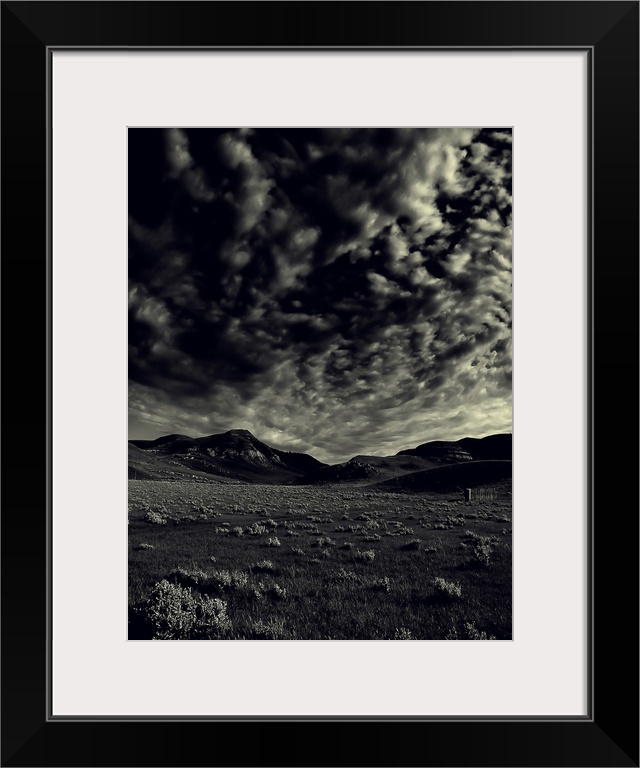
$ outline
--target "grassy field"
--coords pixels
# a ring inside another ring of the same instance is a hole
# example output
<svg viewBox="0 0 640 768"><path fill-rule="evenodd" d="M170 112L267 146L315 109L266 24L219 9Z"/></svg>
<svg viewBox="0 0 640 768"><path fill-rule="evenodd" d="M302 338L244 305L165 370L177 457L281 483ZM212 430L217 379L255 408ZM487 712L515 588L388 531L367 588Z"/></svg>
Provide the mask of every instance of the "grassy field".
<svg viewBox="0 0 640 768"><path fill-rule="evenodd" d="M129 480L129 639L437 639L462 640L511 639L511 499L465 503L459 496L385 493L362 487L298 487Z"/></svg>

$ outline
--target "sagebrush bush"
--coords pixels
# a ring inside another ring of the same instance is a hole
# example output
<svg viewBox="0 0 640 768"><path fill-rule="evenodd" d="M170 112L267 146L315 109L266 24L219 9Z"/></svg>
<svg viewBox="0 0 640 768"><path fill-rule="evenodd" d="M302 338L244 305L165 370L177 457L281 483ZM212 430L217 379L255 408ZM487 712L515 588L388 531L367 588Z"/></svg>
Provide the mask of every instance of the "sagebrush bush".
<svg viewBox="0 0 640 768"><path fill-rule="evenodd" d="M391 582L389 577L385 576L385 577L374 579L371 584L372 589L376 591L385 592L387 593L391 591Z"/></svg>
<svg viewBox="0 0 640 768"><path fill-rule="evenodd" d="M207 588L213 591L221 592L232 589L243 589L247 587L249 582L249 577L247 573L237 570L217 570L212 572L207 576L206 583Z"/></svg>
<svg viewBox="0 0 640 768"><path fill-rule="evenodd" d="M326 537L321 537L316 540L315 545L320 548L332 546L335 546L336 542L328 536Z"/></svg>
<svg viewBox="0 0 640 768"><path fill-rule="evenodd" d="M474 623L465 621L463 630L461 634L456 627L452 627L447 633L445 637L446 640L496 640L496 636L487 634L487 632L478 630Z"/></svg>
<svg viewBox="0 0 640 768"><path fill-rule="evenodd" d="M184 587L197 586L204 583L208 577L204 571L197 569L187 569L179 567L169 574L168 579L173 582L181 585Z"/></svg>
<svg viewBox="0 0 640 768"><path fill-rule="evenodd" d="M461 585L455 582L448 581L441 577L436 577L434 580L434 586L436 595L449 599L459 599L462 594L462 590Z"/></svg>
<svg viewBox="0 0 640 768"><path fill-rule="evenodd" d="M486 634L487 632L478 630L478 629L473 623L469 622L465 622L465 632L468 639L473 640L496 640L495 636Z"/></svg>
<svg viewBox="0 0 640 768"><path fill-rule="evenodd" d="M154 510L150 510L144 515L144 520L150 523L158 525L165 525L167 522L167 518L163 516L158 512Z"/></svg>
<svg viewBox="0 0 640 768"><path fill-rule="evenodd" d="M267 621L260 619L254 622L252 629L252 639L274 640L287 639L288 633L286 632L284 623L282 619L272 618Z"/></svg>
<svg viewBox="0 0 640 768"><path fill-rule="evenodd" d="M353 571L349 571L343 568L340 568L333 577L333 581L339 583L356 584L360 584L361 580L359 576Z"/></svg>
<svg viewBox="0 0 640 768"><path fill-rule="evenodd" d="M257 573L277 574L277 569L273 562L269 560L262 560L255 564L252 568L253 571Z"/></svg>
<svg viewBox="0 0 640 768"><path fill-rule="evenodd" d="M280 547L281 545L280 541L277 537L267 538L266 545L268 547Z"/></svg>
<svg viewBox="0 0 640 768"><path fill-rule="evenodd" d="M261 523L255 522L249 526L245 529L245 533L249 535L258 536L264 534L268 532L267 526Z"/></svg>
<svg viewBox="0 0 640 768"><path fill-rule="evenodd" d="M218 598L213 598L194 593L190 588L171 583L164 579L155 584L149 597L143 607L143 619L152 632L152 639L158 640L217 639L227 636L233 627L228 616L226 603Z"/></svg>
<svg viewBox="0 0 640 768"><path fill-rule="evenodd" d="M355 550L353 553L353 557L355 561L360 562L373 562L375 558L375 550Z"/></svg>
<svg viewBox="0 0 640 768"><path fill-rule="evenodd" d="M483 536L466 530L465 535L465 539L461 544L469 551L471 558L471 563L478 566L487 567L491 564L493 552L498 540L494 537Z"/></svg>

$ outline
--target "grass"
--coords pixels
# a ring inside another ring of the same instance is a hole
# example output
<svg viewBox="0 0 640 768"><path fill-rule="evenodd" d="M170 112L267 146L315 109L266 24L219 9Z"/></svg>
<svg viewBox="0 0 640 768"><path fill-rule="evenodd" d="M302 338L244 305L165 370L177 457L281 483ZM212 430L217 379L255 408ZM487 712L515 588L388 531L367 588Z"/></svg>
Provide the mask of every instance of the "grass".
<svg viewBox="0 0 640 768"><path fill-rule="evenodd" d="M129 598L131 639L419 639L482 640L511 638L511 503L507 500L465 503L461 498L377 492L365 488L234 485L130 480L129 489Z"/></svg>

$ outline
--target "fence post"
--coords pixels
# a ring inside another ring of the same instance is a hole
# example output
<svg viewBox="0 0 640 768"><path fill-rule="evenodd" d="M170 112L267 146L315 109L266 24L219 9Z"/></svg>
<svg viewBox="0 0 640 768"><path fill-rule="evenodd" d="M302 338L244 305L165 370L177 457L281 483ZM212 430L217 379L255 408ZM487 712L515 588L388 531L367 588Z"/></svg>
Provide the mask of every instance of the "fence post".
<svg viewBox="0 0 640 768"><path fill-rule="evenodd" d="M471 501L471 489L469 488L465 488L464 491L464 499L467 503Z"/></svg>

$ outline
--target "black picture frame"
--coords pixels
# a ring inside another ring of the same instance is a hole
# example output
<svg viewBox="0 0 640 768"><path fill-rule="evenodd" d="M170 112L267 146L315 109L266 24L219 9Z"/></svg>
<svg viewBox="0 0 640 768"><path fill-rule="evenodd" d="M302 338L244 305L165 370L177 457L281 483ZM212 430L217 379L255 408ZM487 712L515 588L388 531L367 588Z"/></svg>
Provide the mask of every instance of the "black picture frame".
<svg viewBox="0 0 640 768"><path fill-rule="evenodd" d="M11 367L5 378L5 463L2 552L2 720L2 766L199 766L203 765L504 766L638 766L638 530L637 499L637 444L622 441L627 431L636 432L638 392L638 2L577 2L2 2L2 229L4 281L9 319L5 324L4 348ZM592 662L589 714L585 719L436 719L413 721L358 720L152 721L147 720L69 721L48 719L47 667L49 612L47 563L51 425L47 404L50 396L51 324L48 275L48 58L51 48L150 47L328 47L581 48L590 51L592 80L591 168L592 240L590 244L590 410L589 436Z"/></svg>

